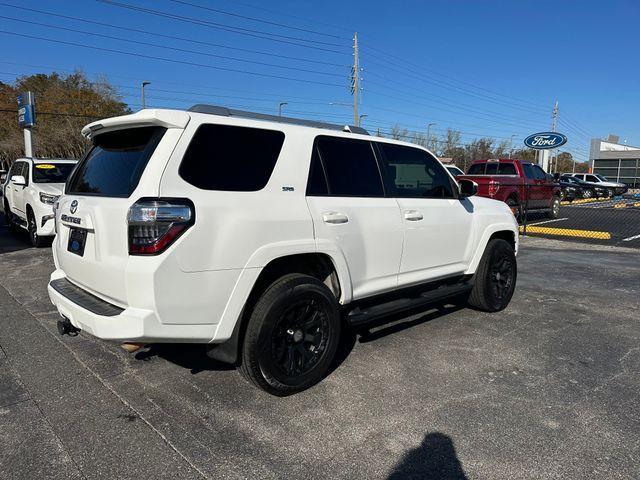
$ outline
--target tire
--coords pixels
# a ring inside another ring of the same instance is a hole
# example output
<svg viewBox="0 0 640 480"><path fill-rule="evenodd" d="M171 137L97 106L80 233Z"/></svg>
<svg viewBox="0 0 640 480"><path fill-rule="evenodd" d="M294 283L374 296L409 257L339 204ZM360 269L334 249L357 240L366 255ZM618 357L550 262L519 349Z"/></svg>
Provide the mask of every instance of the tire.
<svg viewBox="0 0 640 480"><path fill-rule="evenodd" d="M517 199L513 197L509 197L506 201L506 203L512 211L513 212L517 222L519 223L521 222L523 217L522 206L517 200Z"/></svg>
<svg viewBox="0 0 640 480"><path fill-rule="evenodd" d="M249 318L242 348L239 370L244 377L259 388L273 395L284 396L303 391L322 380L331 367L340 340L341 320L337 300L327 286L312 276L300 274L288 274L275 281L262 294L257 301Z"/></svg>
<svg viewBox="0 0 640 480"><path fill-rule="evenodd" d="M517 266L515 254L512 245L503 239L492 239L488 243L475 275L473 287L467 301L468 305L481 311L492 312L500 311L507 307L514 293L517 276Z"/></svg>
<svg viewBox="0 0 640 480"><path fill-rule="evenodd" d="M44 247L45 241L42 237L37 234L37 227L35 218L34 214L30 211L28 211L27 219L28 223L28 229L29 239L32 246L37 248Z"/></svg>
<svg viewBox="0 0 640 480"><path fill-rule="evenodd" d="M610 188L607 191L608 196L611 198L615 196L615 192L614 189Z"/></svg>
<svg viewBox="0 0 640 480"><path fill-rule="evenodd" d="M18 228L16 224L13 220L13 215L8 204L6 198L3 203L3 207L4 217L5 224L9 231L14 233L18 231Z"/></svg>
<svg viewBox="0 0 640 480"><path fill-rule="evenodd" d="M590 189L584 189L583 192L583 198L588 199L596 196L595 193L595 192Z"/></svg>
<svg viewBox="0 0 640 480"><path fill-rule="evenodd" d="M559 197L558 196L554 196L552 200L552 201L550 209L548 213L548 217L554 219L559 217L561 202Z"/></svg>

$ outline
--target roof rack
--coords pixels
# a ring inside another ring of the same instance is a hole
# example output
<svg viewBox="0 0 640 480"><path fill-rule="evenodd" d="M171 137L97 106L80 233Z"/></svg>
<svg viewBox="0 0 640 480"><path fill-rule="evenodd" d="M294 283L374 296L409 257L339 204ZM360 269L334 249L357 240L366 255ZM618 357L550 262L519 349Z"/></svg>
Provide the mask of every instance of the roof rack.
<svg viewBox="0 0 640 480"><path fill-rule="evenodd" d="M196 104L187 110L192 112L231 117L235 117L262 120L297 125L346 132L369 135L368 131L361 127L346 125L341 125L315 121L311 120L293 118L232 109L221 106L202 104Z"/></svg>

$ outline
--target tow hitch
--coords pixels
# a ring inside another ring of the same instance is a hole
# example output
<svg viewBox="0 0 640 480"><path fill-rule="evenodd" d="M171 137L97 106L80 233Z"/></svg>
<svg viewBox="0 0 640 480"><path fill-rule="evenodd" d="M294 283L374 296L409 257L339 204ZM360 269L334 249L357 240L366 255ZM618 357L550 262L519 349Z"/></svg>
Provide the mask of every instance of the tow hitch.
<svg viewBox="0 0 640 480"><path fill-rule="evenodd" d="M64 335L77 336L81 330L71 324L70 320L66 318L62 318L64 319L58 320L57 325L58 331L60 335Z"/></svg>

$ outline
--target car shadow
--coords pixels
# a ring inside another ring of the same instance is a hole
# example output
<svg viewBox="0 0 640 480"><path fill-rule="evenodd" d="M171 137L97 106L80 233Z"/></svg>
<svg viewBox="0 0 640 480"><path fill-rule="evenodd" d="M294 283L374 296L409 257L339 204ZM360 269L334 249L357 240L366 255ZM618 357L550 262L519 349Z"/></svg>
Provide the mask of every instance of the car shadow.
<svg viewBox="0 0 640 480"><path fill-rule="evenodd" d="M439 432L432 432L425 436L420 446L405 453L393 470L388 476L387 480L398 480L410 478L425 480L466 480L467 477L458 458L452 439L448 436Z"/></svg>
<svg viewBox="0 0 640 480"><path fill-rule="evenodd" d="M14 232L9 230L5 223L4 214L0 212L0 254L7 253L32 248L30 243L28 234L25 230L21 230Z"/></svg>
<svg viewBox="0 0 640 480"><path fill-rule="evenodd" d="M415 318L411 318L421 312L425 312L425 307L409 310L396 314L387 316L355 328L344 325L339 344L330 368L325 377L326 378L342 365L358 342L363 343L371 342L447 315L465 307L449 304L435 304L429 308L425 314ZM207 354L207 345L195 344L149 344L134 355L135 360L148 361L156 357L163 359L190 371L191 374L197 374L204 371L226 371L236 369L235 365L229 364L212 359Z"/></svg>

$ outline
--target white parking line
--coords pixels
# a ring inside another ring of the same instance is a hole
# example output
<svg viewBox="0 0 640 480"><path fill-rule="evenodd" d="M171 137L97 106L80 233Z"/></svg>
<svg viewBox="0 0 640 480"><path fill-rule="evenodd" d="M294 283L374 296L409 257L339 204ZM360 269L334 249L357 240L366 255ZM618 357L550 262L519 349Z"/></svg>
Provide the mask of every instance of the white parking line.
<svg viewBox="0 0 640 480"><path fill-rule="evenodd" d="M636 236L629 237L622 240L624 242L630 241L638 239L640 239L640 235L634 235Z"/></svg>
<svg viewBox="0 0 640 480"><path fill-rule="evenodd" d="M555 219L538 222L532 223L528 223L528 225L539 225L544 224L561 221L569 219L567 218L558 218L560 219Z"/></svg>

